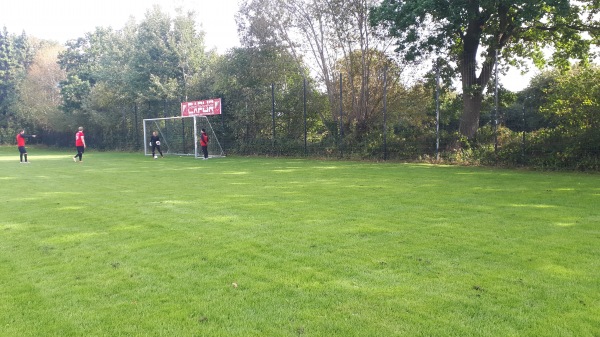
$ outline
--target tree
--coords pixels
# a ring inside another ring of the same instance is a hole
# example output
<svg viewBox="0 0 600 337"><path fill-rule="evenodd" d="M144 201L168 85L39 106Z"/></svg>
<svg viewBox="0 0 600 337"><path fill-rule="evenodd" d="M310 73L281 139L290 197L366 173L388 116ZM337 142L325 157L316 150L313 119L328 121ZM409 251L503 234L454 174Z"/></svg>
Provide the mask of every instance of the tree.
<svg viewBox="0 0 600 337"><path fill-rule="evenodd" d="M14 116L18 106L19 94L20 85L26 76L28 68L31 64L34 52L30 45L27 37L24 33L18 36L9 33L5 26L0 32L0 125L4 129L12 127L11 120ZM7 130L8 133L12 133L12 130Z"/></svg>
<svg viewBox="0 0 600 337"><path fill-rule="evenodd" d="M415 111L408 110L421 110L416 114L425 113L422 104L413 105L405 105L408 94L407 88L402 83L401 77L403 70L394 60L389 58L386 54L378 50L371 49L362 51L358 50L348 56L349 59L340 59L335 67L347 76L342 82L343 96L343 109L345 114L344 119L347 126L355 126L358 138L361 139L362 135L374 129L379 130L382 124L382 119L384 84L383 77L386 72L388 111L398 113L397 119L401 119L401 114L414 116ZM364 60L364 62L356 62L356 60Z"/></svg>
<svg viewBox="0 0 600 337"><path fill-rule="evenodd" d="M589 132L598 133L600 126L600 68L594 67L588 69L581 67L576 67L567 73L560 76L555 79L554 85L546 89L546 102L541 108L541 112L547 114L552 115L558 122L558 128L567 131L571 134L585 133Z"/></svg>
<svg viewBox="0 0 600 337"><path fill-rule="evenodd" d="M74 123L79 118L83 118L88 126L97 133L96 137L98 146L104 140L103 147L123 146L130 147L139 145L141 118L156 117L160 114L166 116L179 111L179 103L188 96L188 86L199 82L206 65L204 47L203 32L196 29L193 13L189 12L172 18L157 6L147 12L145 17L138 25L131 19L122 30L115 31L110 28L99 27L81 38L69 41L66 50L60 54L59 63L66 72L66 80L62 81L60 86L63 99L63 109Z"/></svg>
<svg viewBox="0 0 600 337"><path fill-rule="evenodd" d="M189 95L189 86L191 82L196 82L206 68L206 62L204 40L204 33L196 29L193 12L180 13L173 19L168 14L161 12L160 7L156 6L151 10L147 12L144 20L140 23L134 41L135 49L131 62L132 80L140 98L148 102L160 102L164 103L163 114L167 114L166 101L184 101Z"/></svg>
<svg viewBox="0 0 600 337"><path fill-rule="evenodd" d="M375 30L368 24L369 8L375 4L374 0L247 0L242 4L238 17L239 30L243 34L242 43L249 47L284 47L294 58L298 64L308 64L311 73L326 91L330 107L329 116L323 115L325 124L331 120L337 120L339 116L339 78L341 74L347 82L348 96L352 99L343 106L344 110L362 124L368 118L368 112L374 109L374 102L381 101L381 91L372 90L373 80L381 75L374 71L381 63L380 54L372 51L386 52L386 41L377 37Z"/></svg>
<svg viewBox="0 0 600 337"><path fill-rule="evenodd" d="M260 139L272 139L272 108L271 85L275 85L276 117L276 134L278 138L301 139L302 129L297 127L303 123L302 95L303 71L299 69L291 55L284 49L274 47L270 48L234 48L221 58L217 68L219 75L215 85L215 90L223 95L230 130L226 132L239 142L236 147L243 151L245 147ZM315 107L313 98L317 95L311 90L308 100L309 123L312 125L317 118L317 112L323 110ZM266 149L250 149L260 151ZM271 143L265 145L271 146Z"/></svg>
<svg viewBox="0 0 600 337"><path fill-rule="evenodd" d="M111 42L114 37L114 32L109 28L105 28L97 27L95 31L90 33L86 33L84 37L68 41L66 45L66 49L60 53L58 62L62 69L66 72L67 78L60 83L61 92L63 97L63 111L71 113L81 110L85 100L97 82L101 80L101 75L103 60L111 55Z"/></svg>
<svg viewBox="0 0 600 337"><path fill-rule="evenodd" d="M547 168L564 168L597 171L600 167L600 99L600 68L596 66L586 67L577 66L565 72L553 71L546 71L533 78L528 88L522 92L525 127L523 131L527 132L526 142L527 160L532 165Z"/></svg>
<svg viewBox="0 0 600 337"><path fill-rule="evenodd" d="M181 90L180 94L183 101L188 101L189 87L191 83L197 83L204 74L207 66L207 57L205 52L204 37L204 32L196 29L193 12L189 12L185 14L180 13L174 18L173 23L174 28L170 36L170 43L177 57L178 63L177 65L181 72L181 76L178 80Z"/></svg>
<svg viewBox="0 0 600 337"><path fill-rule="evenodd" d="M549 1L541 0L514 1L502 0L458 0L454 1L438 0L384 0L371 13L371 24L386 29L388 34L397 39L397 50L405 52L407 60L414 61L430 56L442 58L450 62L461 79L463 95L463 111L460 123L460 133L470 138L474 137L478 128L484 89L492 77L495 57L500 54L507 65L517 65L528 57L540 66L545 62L543 49L549 46L554 47L550 64L563 67L568 66L570 57L587 61L592 40L582 32L590 32L595 39L600 30L597 14L600 4L593 0L582 1L558 0Z"/></svg>
<svg viewBox="0 0 600 337"><path fill-rule="evenodd" d="M58 87L59 83L65 79L65 73L59 66L57 62L58 55L64 48L56 43L43 41L38 41L35 56L25 79L20 85L19 114L29 125L35 126L36 129L50 130L57 121L59 114L62 98Z"/></svg>
<svg viewBox="0 0 600 337"><path fill-rule="evenodd" d="M13 57L14 51L13 53L14 47L13 38L7 31L6 26L0 33L0 116L2 116L2 126L7 127L7 120L11 113L12 106L16 98L15 91L16 85L14 76L15 62Z"/></svg>
<svg viewBox="0 0 600 337"><path fill-rule="evenodd" d="M549 70L541 73L533 77L529 83L528 87L518 93L517 100L507 107L505 114L505 125L510 129L514 131L525 132L531 132L545 128L550 129L555 128L558 124L558 119L551 114L545 114L540 111L540 107L548 104L548 90L557 85L557 81L561 76L561 72L557 70Z"/></svg>

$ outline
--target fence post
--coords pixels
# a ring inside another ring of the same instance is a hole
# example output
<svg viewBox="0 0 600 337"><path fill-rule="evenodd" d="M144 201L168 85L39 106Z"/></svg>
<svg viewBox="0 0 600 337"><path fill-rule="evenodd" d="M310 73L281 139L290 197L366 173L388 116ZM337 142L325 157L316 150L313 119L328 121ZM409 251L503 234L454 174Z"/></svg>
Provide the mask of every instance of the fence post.
<svg viewBox="0 0 600 337"><path fill-rule="evenodd" d="M339 140L340 154L342 158L343 156L343 100L342 102L343 96L342 79L342 75L340 72L339 77L339 91L340 89L339 98L340 105L339 118L339 129L340 127L339 136Z"/></svg>
<svg viewBox="0 0 600 337"><path fill-rule="evenodd" d="M436 67L436 161L439 161L439 151L440 137L439 132L440 116L440 112L439 108L440 104L440 91L439 84L440 80L439 61Z"/></svg>
<svg viewBox="0 0 600 337"><path fill-rule="evenodd" d="M499 113L498 112L498 56L498 51L496 48L495 53L495 58L494 62L495 72L494 70L495 76L495 103L493 123L494 139L494 151L497 156L498 142L498 137L497 133Z"/></svg>
<svg viewBox="0 0 600 337"><path fill-rule="evenodd" d="M275 140L276 136L275 123L275 105L274 88L274 84L273 82L271 86L272 106L272 148L274 152L275 150Z"/></svg>
<svg viewBox="0 0 600 337"><path fill-rule="evenodd" d="M384 160L387 160L387 66L385 66L383 76L384 86L383 91L384 89L383 96L383 125L384 129L383 132L384 140L383 138L384 156Z"/></svg>
<svg viewBox="0 0 600 337"><path fill-rule="evenodd" d="M525 139L526 125L526 121L525 117L527 104L529 100L532 97L528 96L524 99L521 119L522 127L521 125L522 131L522 135L521 152L522 162L524 166L525 164Z"/></svg>
<svg viewBox="0 0 600 337"><path fill-rule="evenodd" d="M139 135L138 114L138 110L137 103L134 103L134 114L135 122L134 121L135 128L135 142L134 146L136 151L139 150L139 142L140 138Z"/></svg>
<svg viewBox="0 0 600 337"><path fill-rule="evenodd" d="M306 95L306 79L304 76L303 81L303 103L304 123L304 148L305 156L308 156L307 143L307 116Z"/></svg>

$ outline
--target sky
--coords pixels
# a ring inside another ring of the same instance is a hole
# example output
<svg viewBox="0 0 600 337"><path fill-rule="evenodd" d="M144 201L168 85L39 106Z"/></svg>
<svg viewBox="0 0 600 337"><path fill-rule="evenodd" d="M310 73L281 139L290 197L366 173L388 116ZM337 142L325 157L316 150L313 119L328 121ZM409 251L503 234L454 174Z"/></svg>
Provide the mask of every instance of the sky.
<svg viewBox="0 0 600 337"><path fill-rule="evenodd" d="M111 27L116 30L122 29L131 16L139 23L144 17L146 12L156 4L160 6L162 10L174 16L176 8L182 8L186 11L193 10L196 14L197 21L205 33L205 42L208 49L216 48L218 52L223 53L232 47L239 46L239 41L234 17L238 7L238 0L64 0L7 0L2 3L0 14L0 27L5 26L10 33L19 34L24 30L27 35L63 43L71 39L82 37L88 32L94 31L96 27Z"/></svg>
<svg viewBox="0 0 600 337"><path fill-rule="evenodd" d="M221 54L225 53L229 48L240 46L234 17L239 7L238 0L4 0L0 13L0 28L5 25L10 33L19 34L24 31L28 36L57 41L61 43L84 36L88 32L93 32L96 27L111 27L116 30L122 29L131 16L139 23L144 17L146 12L156 4L160 6L162 10L174 16L176 8L182 8L186 11L191 10L195 12L199 28L205 32L205 44L210 49L214 48ZM529 83L530 79L535 72L524 75L515 70L506 75L501 77L501 83L511 91L518 91L524 89Z"/></svg>

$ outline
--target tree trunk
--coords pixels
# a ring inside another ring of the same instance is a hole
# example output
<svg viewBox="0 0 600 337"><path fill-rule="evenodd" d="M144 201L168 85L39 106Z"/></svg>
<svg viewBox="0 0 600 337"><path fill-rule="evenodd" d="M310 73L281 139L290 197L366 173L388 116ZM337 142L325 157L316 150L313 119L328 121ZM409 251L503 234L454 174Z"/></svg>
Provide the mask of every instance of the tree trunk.
<svg viewBox="0 0 600 337"><path fill-rule="evenodd" d="M462 135L468 138L473 138L478 130L481 111L483 98L483 94L486 84L491 80L494 63L494 57L488 57L483 63L477 77L475 54L473 53L465 58L462 65L462 71L463 107L463 112L461 116L459 130Z"/></svg>
<svg viewBox="0 0 600 337"><path fill-rule="evenodd" d="M462 38L463 40L463 48L459 66L460 66L463 95L463 113L461 116L459 130L462 135L470 139L476 135L479 125L484 89L491 77L494 63L494 56L495 50L490 47L487 49L486 56L480 69L478 69L477 62L478 48L479 50L482 29L489 17L481 14L477 2L472 2L468 10L470 11L474 19L470 20L466 31Z"/></svg>
<svg viewBox="0 0 600 337"><path fill-rule="evenodd" d="M499 52L509 41L518 27L509 17L510 6L502 3L498 4L499 27L494 34L493 43L487 43L487 48L483 62L480 68L477 67L478 50L481 42L482 30L491 18L491 12L482 12L478 1L469 1L468 10L469 14L472 18L469 22L467 29L462 37L463 43L462 59L460 61L463 95L463 112L460 122L459 130L462 135L472 139L478 130L483 98L483 91L492 77L493 71Z"/></svg>
<svg viewBox="0 0 600 337"><path fill-rule="evenodd" d="M477 93L473 94L463 94L463 112L461 116L459 130L461 135L465 136L468 138L473 138L475 135L478 129L483 97L481 93Z"/></svg>

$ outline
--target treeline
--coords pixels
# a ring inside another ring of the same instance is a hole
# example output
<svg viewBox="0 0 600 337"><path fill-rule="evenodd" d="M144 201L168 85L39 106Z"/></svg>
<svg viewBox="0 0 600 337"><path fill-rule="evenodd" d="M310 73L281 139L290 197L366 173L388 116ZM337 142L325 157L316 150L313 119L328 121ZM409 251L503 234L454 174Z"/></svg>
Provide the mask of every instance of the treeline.
<svg viewBox="0 0 600 337"><path fill-rule="evenodd" d="M597 170L599 166L599 123L600 71L595 68L576 68L567 73L547 72L534 79L528 89L516 94L500 88L498 97L500 109L495 110L495 96L487 94L484 100L479 132L474 139L464 139L458 132L462 104L461 95L449 83L436 85L436 68L415 78L414 66L403 61L385 47L389 42L369 26L366 2L349 2L354 8L324 7L299 7L292 1L286 3L294 8L269 7L273 2L264 0L242 2L238 20L242 47L232 49L221 55L205 46L203 32L198 29L193 13L179 13L173 17L154 6L140 22L130 21L120 30L102 27L62 46L22 35L10 34L5 27L0 36L0 143L11 144L18 129L22 127L41 136L39 142L49 146L71 147L74 130L81 125L86 128L86 137L91 147L101 150L139 150L143 146L142 119L180 115L180 102L220 97L223 102L223 115L211 117L211 122L227 153L407 160L438 160L451 162L537 166L545 168ZM320 31L311 30L312 20L323 22ZM288 26L274 29L276 22L285 22ZM439 105L439 124L435 110Z"/></svg>

